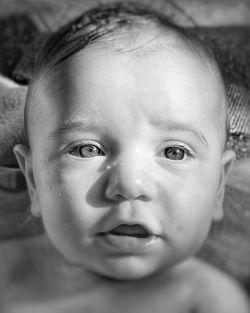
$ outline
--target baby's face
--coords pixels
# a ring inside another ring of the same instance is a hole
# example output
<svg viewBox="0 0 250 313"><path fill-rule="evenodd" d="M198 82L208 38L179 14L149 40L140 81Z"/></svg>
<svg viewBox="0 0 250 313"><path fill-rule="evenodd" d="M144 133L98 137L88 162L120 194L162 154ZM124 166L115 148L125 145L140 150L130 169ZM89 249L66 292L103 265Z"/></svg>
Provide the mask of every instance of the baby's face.
<svg viewBox="0 0 250 313"><path fill-rule="evenodd" d="M48 235L54 245L70 263L81 265L91 271L114 278L133 279L147 276L166 266L170 266L194 254L201 246L208 232L212 220L221 218L221 194L225 168L230 157L223 151L216 116L216 105L218 98L214 82L206 68L187 53L172 48L164 54L150 55L120 54L91 48L82 51L60 66L47 83L43 107L35 119L35 125L31 126L31 151L28 159L34 176L32 201L35 214L41 214Z"/></svg>

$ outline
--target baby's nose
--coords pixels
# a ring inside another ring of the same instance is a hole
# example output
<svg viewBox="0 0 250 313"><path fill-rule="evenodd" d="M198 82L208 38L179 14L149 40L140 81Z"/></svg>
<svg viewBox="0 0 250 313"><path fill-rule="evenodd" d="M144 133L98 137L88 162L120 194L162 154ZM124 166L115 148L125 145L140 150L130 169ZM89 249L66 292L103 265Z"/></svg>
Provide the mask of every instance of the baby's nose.
<svg viewBox="0 0 250 313"><path fill-rule="evenodd" d="M156 187L153 181L152 175L147 171L145 169L142 162L120 161L110 166L107 184L105 194L107 198L115 201L132 200L138 199L146 201L152 200L155 195L156 191Z"/></svg>

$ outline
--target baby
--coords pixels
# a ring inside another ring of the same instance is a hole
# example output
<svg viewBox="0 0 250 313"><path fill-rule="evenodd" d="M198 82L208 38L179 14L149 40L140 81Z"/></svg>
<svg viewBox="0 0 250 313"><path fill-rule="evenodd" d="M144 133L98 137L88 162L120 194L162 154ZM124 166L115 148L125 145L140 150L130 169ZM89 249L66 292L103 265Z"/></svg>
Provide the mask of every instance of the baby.
<svg viewBox="0 0 250 313"><path fill-rule="evenodd" d="M33 288L32 299L41 299L32 303L26 299L16 303L16 312L78 312L195 313L249 313L247 298L235 282L219 270L193 257L204 243L212 222L221 220L225 180L234 159L234 152L225 149L228 127L227 106L224 87L220 72L211 52L197 40L159 14L132 4L112 4L97 8L83 15L53 35L43 50L30 85L25 112L27 143L15 145L14 152L26 179L31 202L31 210L34 216L42 218L46 234L42 240L51 261L40 261L43 265L44 284Z"/></svg>

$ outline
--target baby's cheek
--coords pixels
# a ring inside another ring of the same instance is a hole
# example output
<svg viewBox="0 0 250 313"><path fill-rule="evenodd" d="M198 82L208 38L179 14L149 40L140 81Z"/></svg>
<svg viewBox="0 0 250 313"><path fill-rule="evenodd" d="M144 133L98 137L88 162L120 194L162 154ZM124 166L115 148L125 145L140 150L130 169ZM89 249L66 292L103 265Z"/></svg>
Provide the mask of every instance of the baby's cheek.
<svg viewBox="0 0 250 313"><path fill-rule="evenodd" d="M172 176L172 180L158 185L158 204L161 208L162 217L166 222L168 227L175 228L176 231L180 232L191 231L189 232L195 231L194 226L197 230L201 229L205 229L205 233L209 225L212 213L212 208L214 204L214 197L212 193L208 191L205 183L203 184L193 176L189 175L188 179L180 179Z"/></svg>
<svg viewBox="0 0 250 313"><path fill-rule="evenodd" d="M76 205L80 200L77 197L79 190L75 190L75 194L72 194L72 187L69 180L65 177L64 172L55 167L53 167L39 173L37 177L39 178L37 186L38 190L39 198L41 205L42 215L44 222L49 226L59 228L59 224L62 226L67 223L67 227L74 223L73 217Z"/></svg>
<svg viewBox="0 0 250 313"><path fill-rule="evenodd" d="M71 254L67 251L75 251L75 249L80 249L81 243L85 237L87 237L89 227L88 222L90 219L88 215L88 211L82 205L81 201L66 190L59 188L54 187L50 192L49 198L46 204L42 208L42 217L46 232L53 243L62 253L66 255Z"/></svg>
<svg viewBox="0 0 250 313"><path fill-rule="evenodd" d="M201 188L201 186L193 184L193 186L190 186L189 197L188 194L184 200L185 204L182 211L179 211L179 218L180 222L183 226L183 233L190 242L193 242L193 246L199 248L199 245L202 244L206 237L211 225L213 213L214 201L213 196L207 192L205 188Z"/></svg>

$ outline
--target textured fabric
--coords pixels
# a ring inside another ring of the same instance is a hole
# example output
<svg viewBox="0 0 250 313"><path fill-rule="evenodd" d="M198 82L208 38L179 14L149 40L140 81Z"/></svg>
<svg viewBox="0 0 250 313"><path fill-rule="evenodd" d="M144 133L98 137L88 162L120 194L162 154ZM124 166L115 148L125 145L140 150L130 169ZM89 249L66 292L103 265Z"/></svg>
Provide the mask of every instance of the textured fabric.
<svg viewBox="0 0 250 313"><path fill-rule="evenodd" d="M250 35L250 28L242 27L235 28L228 27L224 28L209 28L205 29L201 28L194 31L214 52L223 74L226 85L229 105L229 110L231 126L231 133L242 133L250 136L250 43L249 39Z"/></svg>

